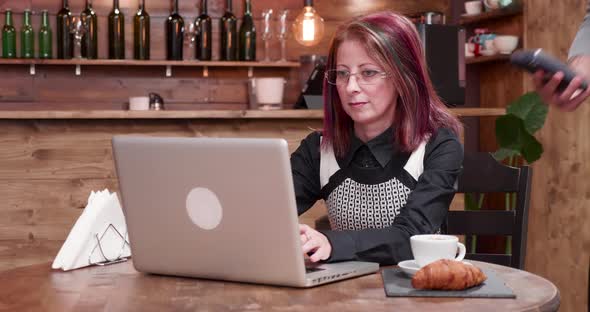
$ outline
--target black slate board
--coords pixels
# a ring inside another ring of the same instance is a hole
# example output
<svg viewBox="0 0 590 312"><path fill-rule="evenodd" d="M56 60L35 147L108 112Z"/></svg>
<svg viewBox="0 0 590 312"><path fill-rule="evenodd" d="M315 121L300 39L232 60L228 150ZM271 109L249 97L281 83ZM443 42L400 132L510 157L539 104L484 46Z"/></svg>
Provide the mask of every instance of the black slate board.
<svg viewBox="0 0 590 312"><path fill-rule="evenodd" d="M382 269L382 277L386 294L389 297L460 297L483 298L517 298L512 290L506 286L504 282L500 279L494 271L489 269L482 269L488 279L481 285L464 290L458 291L434 290L418 290L413 288L411 284L411 278L407 275L399 268Z"/></svg>

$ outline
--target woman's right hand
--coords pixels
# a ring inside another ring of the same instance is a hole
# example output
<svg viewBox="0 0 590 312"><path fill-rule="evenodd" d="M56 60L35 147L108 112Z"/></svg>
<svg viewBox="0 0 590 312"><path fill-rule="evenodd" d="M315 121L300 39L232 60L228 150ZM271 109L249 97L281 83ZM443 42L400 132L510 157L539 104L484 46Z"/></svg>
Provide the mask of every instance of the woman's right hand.
<svg viewBox="0 0 590 312"><path fill-rule="evenodd" d="M304 224L300 224L299 226L301 242L304 255L309 255L310 262L317 262L323 260L329 259L332 250L331 245L328 239L325 235L309 226Z"/></svg>

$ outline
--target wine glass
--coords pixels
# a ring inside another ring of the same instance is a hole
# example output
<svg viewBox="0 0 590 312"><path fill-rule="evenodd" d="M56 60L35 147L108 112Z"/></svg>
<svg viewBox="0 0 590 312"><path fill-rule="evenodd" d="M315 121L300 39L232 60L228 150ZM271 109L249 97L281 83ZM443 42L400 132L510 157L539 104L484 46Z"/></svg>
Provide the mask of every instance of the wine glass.
<svg viewBox="0 0 590 312"><path fill-rule="evenodd" d="M281 54L280 61L285 62L287 61L286 54L286 42L288 38L289 33L288 28L288 16L289 10L285 9L280 13L279 18L279 31L278 38L280 42L281 48Z"/></svg>
<svg viewBox="0 0 590 312"><path fill-rule="evenodd" d="M185 27L184 36L184 40L185 44L188 43L190 50L194 52L195 51L194 47L196 40L196 38L199 32L199 28L194 21L187 24L187 27ZM190 18L187 20L191 20ZM195 57L196 59L196 55L195 53Z"/></svg>
<svg viewBox="0 0 590 312"><path fill-rule="evenodd" d="M263 22L263 26L262 39L264 43L264 48L265 54L264 61L270 61L270 40L271 40L273 36L272 25L272 15L273 11L272 9L268 9L262 12Z"/></svg>
<svg viewBox="0 0 590 312"><path fill-rule="evenodd" d="M87 19L72 15L70 18L69 28L69 32L73 35L74 43L74 59L82 59L81 50L81 43L83 36L87 33L89 28Z"/></svg>

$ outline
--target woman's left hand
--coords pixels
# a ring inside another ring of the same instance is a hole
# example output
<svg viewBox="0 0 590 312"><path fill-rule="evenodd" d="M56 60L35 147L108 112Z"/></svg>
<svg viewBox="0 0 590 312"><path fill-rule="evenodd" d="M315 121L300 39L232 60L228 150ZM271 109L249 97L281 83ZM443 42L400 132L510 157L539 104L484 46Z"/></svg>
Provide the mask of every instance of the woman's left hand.
<svg viewBox="0 0 590 312"><path fill-rule="evenodd" d="M304 255L309 254L309 258L311 262L316 262L328 259L331 254L331 245L329 241L325 235L317 231L309 226L304 224L299 224L302 247Z"/></svg>

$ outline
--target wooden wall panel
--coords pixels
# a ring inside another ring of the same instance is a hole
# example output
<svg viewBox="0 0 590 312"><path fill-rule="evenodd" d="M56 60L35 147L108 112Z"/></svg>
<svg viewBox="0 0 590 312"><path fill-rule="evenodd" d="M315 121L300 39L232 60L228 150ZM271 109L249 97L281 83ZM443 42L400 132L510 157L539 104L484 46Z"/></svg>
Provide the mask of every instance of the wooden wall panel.
<svg viewBox="0 0 590 312"><path fill-rule="evenodd" d="M85 205L91 190L100 190L107 188L115 192L118 188L111 151L111 137L117 134L196 137L206 136L215 137L281 137L287 140L290 152L294 151L302 139L314 129L321 129L321 120L280 120L47 120L43 121L27 120L18 121L0 120L0 176L2 180L0 211L0 270L50 260L54 257ZM325 211L321 203L302 216L301 222L310 224Z"/></svg>
<svg viewBox="0 0 590 312"><path fill-rule="evenodd" d="M81 77L74 77L74 66L37 66L37 76L28 76L28 66L20 65L10 67L9 73L0 76L0 109L15 109L4 104L17 102L24 103L44 103L43 109L58 108L63 110L66 105L74 109L107 108L126 108L130 96L146 96L150 92L156 92L163 96L166 104L194 104L193 109L206 109L199 104L241 104L225 108L230 109L245 109L247 101L247 69L241 70L235 75L232 68L211 69L209 78L202 78L202 71L197 68L173 67L174 77L164 78L164 67L159 68L159 72L155 72L158 68L147 67L127 69L115 68L108 73L98 66L83 66ZM285 87L284 102L289 108L294 104L299 94L298 72L285 69L265 70L259 71L255 69L255 77L285 77L287 82ZM14 79L14 75L22 76L24 80ZM218 105L221 110L224 105ZM154 75L157 79L148 75Z"/></svg>
<svg viewBox="0 0 590 312"><path fill-rule="evenodd" d="M3 66L0 71L0 104L7 101L14 102L31 102L35 100L33 82L33 78L30 76L26 76L22 75L22 66ZM18 80L13 78L21 76Z"/></svg>
<svg viewBox="0 0 590 312"><path fill-rule="evenodd" d="M87 202L90 191L107 188L113 190L118 188L117 179L50 179L22 180L12 179L7 181L0 190L0 195L3 200L3 208L0 212L0 225L8 225L13 223L20 224L63 224L63 218L80 214ZM40 197L44 201L39 201Z"/></svg>
<svg viewBox="0 0 590 312"><path fill-rule="evenodd" d="M590 102L587 101L573 113L563 112L551 107L545 126L541 129L538 137L544 148L543 156L534 166L527 254L526 269L547 278L557 285L561 294L561 311L584 311L587 306L589 260L590 256L590 227L587 222L590 218L590 184L587 180L590 175L590 142L587 137L590 132ZM565 0L559 1L535 0L527 2L525 13L526 46L533 48L542 48L563 60L567 59L567 52L583 18L587 0ZM528 90L533 90L530 79L524 79Z"/></svg>

